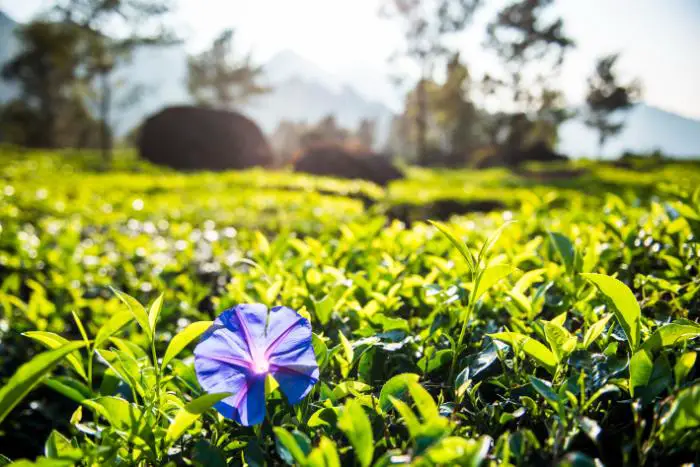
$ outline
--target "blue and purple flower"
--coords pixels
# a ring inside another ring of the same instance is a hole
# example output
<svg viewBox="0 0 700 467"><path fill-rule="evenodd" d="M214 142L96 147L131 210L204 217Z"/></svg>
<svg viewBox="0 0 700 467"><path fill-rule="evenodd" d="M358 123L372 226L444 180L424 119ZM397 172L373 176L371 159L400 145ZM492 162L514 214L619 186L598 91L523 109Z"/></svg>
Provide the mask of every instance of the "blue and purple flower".
<svg viewBox="0 0 700 467"><path fill-rule="evenodd" d="M195 370L201 386L209 393L229 392L234 394L216 404L215 408L225 417L247 426L262 423L265 415L265 380L268 374L274 377L289 402L294 405L301 401L318 381L319 371L312 343L312 333L310 323L295 311L286 307L275 307L269 310L263 304L241 304L222 313L214 322L195 349Z"/></svg>

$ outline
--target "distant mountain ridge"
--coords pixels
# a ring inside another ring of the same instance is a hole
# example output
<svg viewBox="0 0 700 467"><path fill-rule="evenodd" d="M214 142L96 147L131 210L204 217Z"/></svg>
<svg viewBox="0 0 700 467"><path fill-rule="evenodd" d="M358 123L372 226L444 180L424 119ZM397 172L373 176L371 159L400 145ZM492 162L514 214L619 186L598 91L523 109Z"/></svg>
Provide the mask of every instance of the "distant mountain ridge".
<svg viewBox="0 0 700 467"><path fill-rule="evenodd" d="M273 89L271 93L256 97L240 110L254 119L266 133L271 134L282 120L313 123L333 113L341 126L355 129L362 118L376 119L378 147L386 141L393 112L385 103L369 98L371 91L346 82L342 76L335 76L294 52L286 50L277 54L264 65L265 80ZM124 135L149 115L166 106L187 103L191 101L186 89L186 51L181 45L163 48L144 48L136 52L128 64L119 68L114 77L116 89L114 118L116 135ZM683 158L700 157L700 121L684 117L641 103L629 112L625 129L605 146L602 156L610 158L626 150L641 152L658 149L667 154ZM560 129L558 151L573 157L598 157L597 134L585 126L580 117L564 124ZM0 11L0 67L16 53L20 45L14 35L17 23ZM128 87L119 87L122 82L141 86L144 96L133 106L120 109L119 100L129 91ZM0 80L0 104L17 95L17 87Z"/></svg>

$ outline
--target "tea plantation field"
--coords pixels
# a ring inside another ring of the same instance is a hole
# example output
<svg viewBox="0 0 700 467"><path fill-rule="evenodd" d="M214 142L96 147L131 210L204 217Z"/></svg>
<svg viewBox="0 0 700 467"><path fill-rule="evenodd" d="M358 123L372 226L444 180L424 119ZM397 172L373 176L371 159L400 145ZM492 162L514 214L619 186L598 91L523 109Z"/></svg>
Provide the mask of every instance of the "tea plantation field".
<svg viewBox="0 0 700 467"><path fill-rule="evenodd" d="M0 465L83 466L110 465L286 465L318 466L467 465L678 465L700 461L700 263L700 164L688 163L624 168L588 162L559 168L531 167L527 172L408 169L408 177L384 189L368 183L258 170L217 174L180 174L148 166L123 153L106 172L93 154L34 153L0 150L0 387ZM269 311L256 334L245 327L246 308L234 309L241 322L214 321L225 309L250 303L286 307L296 323L277 335L260 361L253 348L276 329L279 312ZM253 364L220 354L216 371L195 363L194 350L223 343L233 348L245 341ZM275 363L279 348L299 330L285 351L285 372ZM218 382L217 391L203 389L207 377ZM217 343L217 332L229 333Z"/></svg>

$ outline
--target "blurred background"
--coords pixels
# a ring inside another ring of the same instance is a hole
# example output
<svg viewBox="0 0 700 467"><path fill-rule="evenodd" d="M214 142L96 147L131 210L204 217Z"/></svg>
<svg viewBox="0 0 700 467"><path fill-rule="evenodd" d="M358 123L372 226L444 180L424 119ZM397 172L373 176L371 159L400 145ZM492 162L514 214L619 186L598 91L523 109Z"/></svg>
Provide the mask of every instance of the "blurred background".
<svg viewBox="0 0 700 467"><path fill-rule="evenodd" d="M299 0L233 0L3 0L0 4L0 64L2 68L0 141L19 148L97 148L108 162L115 148L138 148L145 159L177 168L221 170L259 165L270 167L295 165L298 170L387 181L398 173L384 163L475 168L518 165L527 161L558 161L570 158L612 159L622 155L687 158L700 155L700 62L692 58L700 46L700 3L695 0L592 0L587 2L568 0ZM170 146L163 140L174 134L181 137Z"/></svg>

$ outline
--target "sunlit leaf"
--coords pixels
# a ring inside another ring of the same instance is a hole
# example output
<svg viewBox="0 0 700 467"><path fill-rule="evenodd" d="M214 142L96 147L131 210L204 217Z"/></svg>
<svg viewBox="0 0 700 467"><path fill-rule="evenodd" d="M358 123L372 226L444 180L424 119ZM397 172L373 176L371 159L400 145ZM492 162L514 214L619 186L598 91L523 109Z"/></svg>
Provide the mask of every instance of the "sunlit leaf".
<svg viewBox="0 0 700 467"><path fill-rule="evenodd" d="M184 348L206 331L212 326L212 321L198 321L190 324L183 330L173 337L167 348L161 363L161 368L165 369L172 359L178 355Z"/></svg>
<svg viewBox="0 0 700 467"><path fill-rule="evenodd" d="M49 349L57 349L69 343L68 340L54 333L42 331L29 331L22 334L45 345ZM76 352L66 356L66 359L71 366L78 375L87 381L87 376L86 371L79 353L77 350Z"/></svg>
<svg viewBox="0 0 700 467"><path fill-rule="evenodd" d="M411 373L404 373L392 377L384 384L380 392L379 401L379 406L382 411L386 412L392 407L392 403L390 397L400 400L407 400L408 390L409 385L413 383L417 383L419 379L419 375Z"/></svg>
<svg viewBox="0 0 700 467"><path fill-rule="evenodd" d="M125 304L134 317L145 334L151 339L153 338L153 330L149 323L149 316L144 307L134 298L129 295L112 288L113 293Z"/></svg>
<svg viewBox="0 0 700 467"><path fill-rule="evenodd" d="M641 311L638 303L632 291L622 282L614 278L605 275L592 273L580 274L597 286L600 291L608 300L611 304L617 320L623 329L628 340L631 349L635 351L638 347L640 343L640 331Z"/></svg>
<svg viewBox="0 0 700 467"><path fill-rule="evenodd" d="M187 404L178 412L168 428L165 438L166 444L170 445L179 439L185 432L204 412L208 410L221 400L232 395L231 393L213 393L201 396L193 400Z"/></svg>
<svg viewBox="0 0 700 467"><path fill-rule="evenodd" d="M86 343L82 342L73 342L56 349L50 350L37 355L33 359L19 367L19 368L10 378L0 390L0 424L13 408L36 386L41 383L43 377L49 372L62 360L68 355L76 350L84 347Z"/></svg>
<svg viewBox="0 0 700 467"><path fill-rule="evenodd" d="M347 401L338 418L337 424L349 440L354 450L355 456L362 467L368 467L372 462L374 450L374 443L371 424L361 404L353 399Z"/></svg>
<svg viewBox="0 0 700 467"><path fill-rule="evenodd" d="M489 334L491 338L519 348L548 371L553 374L556 368L558 362L555 356L546 346L530 337L514 332L499 332L501 333Z"/></svg>
<svg viewBox="0 0 700 467"><path fill-rule="evenodd" d="M473 255L467 246L455 236L453 232L444 224L436 221L428 221L434 226L444 235L448 238L451 243L456 247L466 262L471 273L475 273L476 261Z"/></svg>

